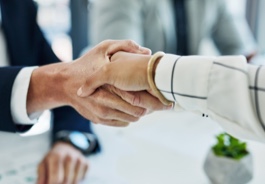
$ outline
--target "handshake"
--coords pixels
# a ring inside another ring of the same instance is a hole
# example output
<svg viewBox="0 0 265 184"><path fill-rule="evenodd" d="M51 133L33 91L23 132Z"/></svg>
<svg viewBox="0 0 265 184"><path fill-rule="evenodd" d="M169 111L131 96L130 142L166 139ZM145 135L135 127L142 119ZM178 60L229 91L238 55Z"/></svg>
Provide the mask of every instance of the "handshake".
<svg viewBox="0 0 265 184"><path fill-rule="evenodd" d="M127 126L131 122L137 121L143 116L157 110L172 109L172 103L166 103L165 100L158 91L154 90L154 79L155 69L157 62L150 65L151 60L155 61L160 59L161 55L156 58L150 55L150 50L145 48L141 47L132 41L119 41L109 40L102 42L78 59L69 63L58 63L36 68L32 74L27 99L27 113L30 114L37 112L62 106L70 106L77 110L82 116L97 124L102 124L112 126Z"/></svg>

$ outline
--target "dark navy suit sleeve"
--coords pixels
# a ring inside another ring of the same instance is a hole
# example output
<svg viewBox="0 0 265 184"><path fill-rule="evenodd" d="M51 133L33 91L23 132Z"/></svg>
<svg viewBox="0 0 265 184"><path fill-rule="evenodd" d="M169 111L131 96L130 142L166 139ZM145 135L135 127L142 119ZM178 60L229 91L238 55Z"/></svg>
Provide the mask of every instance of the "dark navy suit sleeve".
<svg viewBox="0 0 265 184"><path fill-rule="evenodd" d="M12 89L14 81L17 75L21 69L21 67L1 67L0 70L0 116L1 117L0 122L0 131L15 132L16 132L16 128L11 115L11 108L10 106Z"/></svg>
<svg viewBox="0 0 265 184"><path fill-rule="evenodd" d="M87 120L80 115L73 108L69 107L62 107L53 110L53 118L54 120L52 134L52 140L54 140L54 137L57 132L63 130L77 131L89 133L93 133L91 127L91 121ZM37 37L40 41L40 49L39 53L40 53L39 59L40 65L44 65L49 64L56 62L60 61L59 60L55 55L50 46L47 42L42 33L38 25L36 25L36 31ZM99 145L97 145L97 150L99 147Z"/></svg>
<svg viewBox="0 0 265 184"><path fill-rule="evenodd" d="M37 11L36 4L31 0L24 0L22 3L21 0L0 0L1 4L2 14L2 25L6 38L9 56L11 64L17 66L26 66L45 65L54 63L60 61L53 52L50 46L47 42L44 36L37 23L36 19ZM93 133L91 129L90 122L77 113L73 108L69 107L61 107L53 110L53 116L54 118L52 140L56 132L63 130L77 130L83 132L89 133ZM0 93L4 92L8 96L1 98L1 107L8 105L10 108L10 103L4 100L10 98L10 89L4 90L6 84L2 83L2 78L0 78ZM15 77L15 70L14 74L10 73L7 77L11 82ZM10 124L10 127L6 127L5 130L14 130ZM8 71L4 73L2 71L0 77L4 77ZM11 122L10 111L6 116L8 116ZM12 85L10 81L9 87L11 88ZM2 104L2 101L6 103ZM2 128L0 123L0 128ZM2 114L5 112L1 112Z"/></svg>

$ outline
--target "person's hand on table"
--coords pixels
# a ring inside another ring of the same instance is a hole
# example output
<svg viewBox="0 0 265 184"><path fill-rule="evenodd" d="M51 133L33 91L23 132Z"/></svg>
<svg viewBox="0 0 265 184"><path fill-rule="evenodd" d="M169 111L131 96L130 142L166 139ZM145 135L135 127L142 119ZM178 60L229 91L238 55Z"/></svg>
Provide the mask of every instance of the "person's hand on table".
<svg viewBox="0 0 265 184"><path fill-rule="evenodd" d="M29 88L27 103L27 110L30 115L32 112L41 111L61 106L71 106L77 110L81 115L95 123L97 123L114 126L126 126L130 122L136 121L149 110L156 109L162 109L165 107L155 98L147 97L147 94L142 92L134 93L129 93L107 86L103 86L99 88L91 95L81 99L77 94L78 89L91 77L92 77L94 72L101 71L104 76L104 66L108 64L112 55L119 51L122 51L147 55L150 55L150 50L141 47L132 41L117 41L109 40L101 43L88 52L82 57L70 63L61 63L40 67L33 71ZM96 82L101 79L100 75L98 78L93 77L93 81ZM121 71L125 71L122 67L118 67ZM132 101L135 103L130 103Z"/></svg>
<svg viewBox="0 0 265 184"><path fill-rule="evenodd" d="M84 155L78 150L71 145L67 143L61 142L57 142L46 155L39 165L38 168L38 177L37 184L76 184L85 178L87 172L89 167L88 161Z"/></svg>

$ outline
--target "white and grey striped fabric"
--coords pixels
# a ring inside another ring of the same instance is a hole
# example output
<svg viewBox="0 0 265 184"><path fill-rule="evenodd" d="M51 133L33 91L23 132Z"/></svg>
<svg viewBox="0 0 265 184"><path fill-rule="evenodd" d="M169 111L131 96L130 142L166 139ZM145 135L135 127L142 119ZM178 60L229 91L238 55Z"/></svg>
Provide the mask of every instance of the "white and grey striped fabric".
<svg viewBox="0 0 265 184"><path fill-rule="evenodd" d="M182 109L199 113L206 117L209 117L218 122L228 132L237 137L265 142L265 71L265 67L261 66L248 65L244 56L228 56L216 57L194 56L185 56L181 57L176 55L166 54L161 60L157 67L155 79L157 87L167 99L171 100L176 102L176 109Z"/></svg>

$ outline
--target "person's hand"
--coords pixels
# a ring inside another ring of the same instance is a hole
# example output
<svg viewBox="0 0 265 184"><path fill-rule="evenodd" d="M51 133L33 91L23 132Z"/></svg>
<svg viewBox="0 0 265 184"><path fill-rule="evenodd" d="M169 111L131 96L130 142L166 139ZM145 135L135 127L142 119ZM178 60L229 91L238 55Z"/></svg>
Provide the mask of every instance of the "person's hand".
<svg viewBox="0 0 265 184"><path fill-rule="evenodd" d="M93 94L99 88L107 84L115 87L124 91L131 91L126 93L126 95L130 94L133 95L136 93L140 93L145 95L146 101L150 103L146 106L144 99L143 97L137 100L134 98L123 98L128 102L133 105L139 105L142 101L141 107L147 107L147 109L158 110L171 109L173 106L160 106L160 108L155 108L152 106L152 102L156 101L156 104L161 104L159 100L151 94L152 94L147 78L147 70L148 62L151 56L150 55L134 54L123 52L119 52L113 55L111 59L111 63L106 64L102 67L90 77L86 81L86 82L77 92L80 97L88 97ZM123 94L118 96L124 96Z"/></svg>
<svg viewBox="0 0 265 184"><path fill-rule="evenodd" d="M148 113L147 109L143 108L141 103L137 104L137 106L132 105L126 101L133 100L137 103L139 98L144 99L146 94L132 94L118 89L108 85L106 85L99 88L91 95L85 98L77 97L75 100L73 105L78 112L82 115L88 119L90 119L93 123L106 125L110 126L123 127L128 126L130 122L135 122L139 120L139 118ZM158 108L162 106L157 99L154 105Z"/></svg>
<svg viewBox="0 0 265 184"><path fill-rule="evenodd" d="M104 86L100 88L92 95L86 98L81 98L77 95L77 91L86 81L95 72L110 62L110 57L117 52L122 50L123 51L148 55L149 55L151 50L141 47L132 41L117 41L109 40L101 43L88 52L82 57L70 63L60 63L41 67L35 70L32 75L28 93L27 106L27 110L28 114L35 112L66 105L73 106L81 115L95 123L105 124L113 126L126 126L129 122L136 121L148 111L142 107L149 106L150 102L146 102L148 98L140 103L139 107L132 105L121 98L129 98L137 102L137 99L145 99L146 94L143 93L131 94L117 90L124 95L121 97L108 89L110 88ZM158 100L154 101L151 104L157 108L163 108L163 106ZM101 79L95 79L95 82Z"/></svg>
<svg viewBox="0 0 265 184"><path fill-rule="evenodd" d="M81 152L68 143L57 142L48 153L41 162L38 167L38 179L37 184L76 184L85 178L87 172L89 167L87 159L83 156Z"/></svg>
<svg viewBox="0 0 265 184"><path fill-rule="evenodd" d="M106 84L112 85L119 89L126 91L141 91L150 89L147 78L147 70L148 62L151 56L149 55L132 54L124 52L119 52L111 57L111 62L107 64L102 67L96 72L92 74L92 76L87 79L85 84L78 90L78 95L82 97L88 96L94 92L97 88Z"/></svg>

